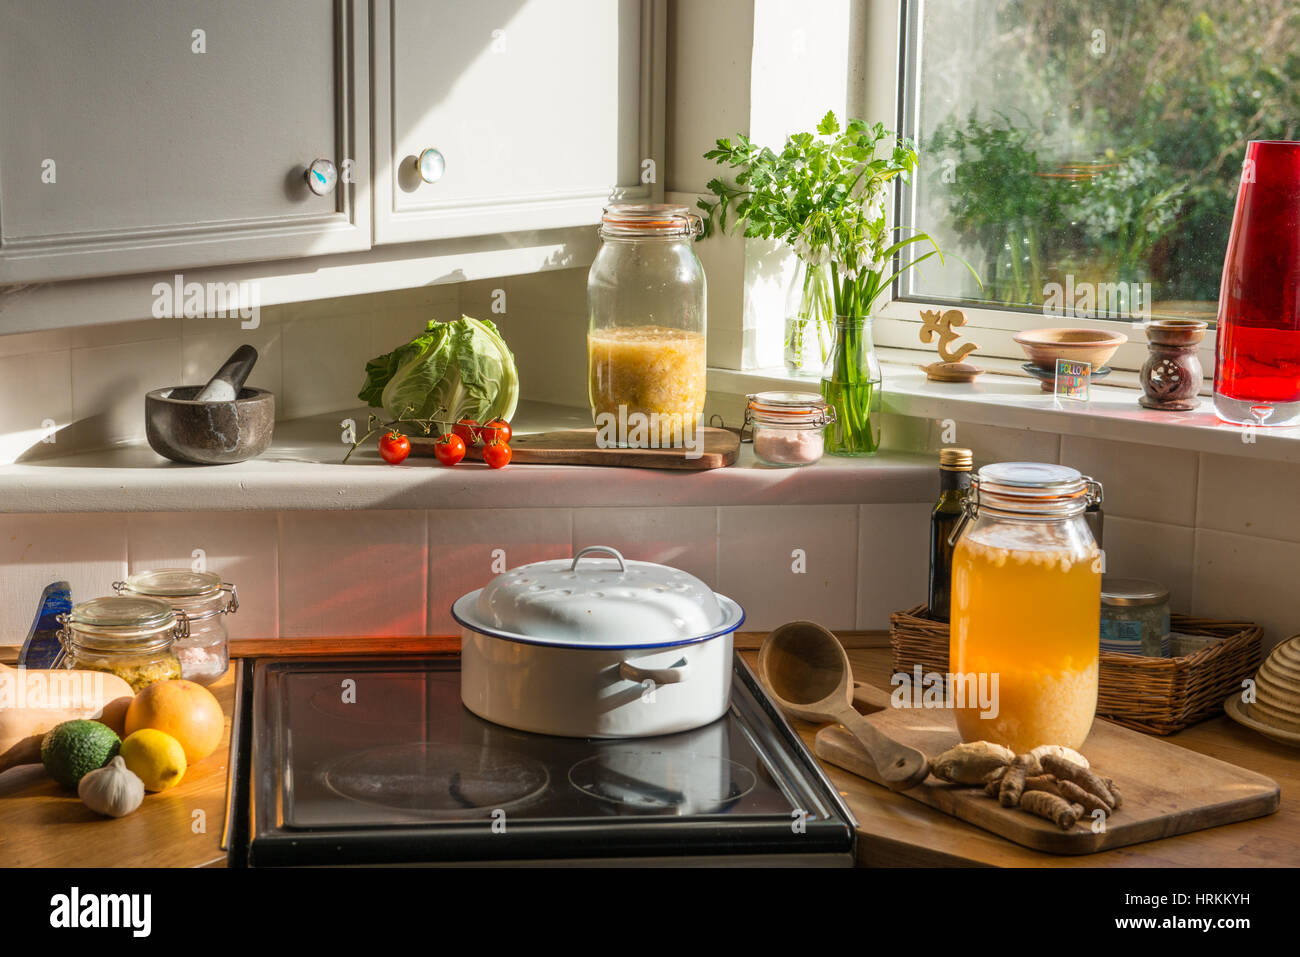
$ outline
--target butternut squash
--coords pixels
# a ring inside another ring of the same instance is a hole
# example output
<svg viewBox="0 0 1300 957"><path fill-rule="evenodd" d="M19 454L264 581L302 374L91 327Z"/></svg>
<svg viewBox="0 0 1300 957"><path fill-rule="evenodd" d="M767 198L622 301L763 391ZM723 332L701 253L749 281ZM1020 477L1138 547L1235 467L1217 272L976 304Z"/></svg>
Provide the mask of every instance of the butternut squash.
<svg viewBox="0 0 1300 957"><path fill-rule="evenodd" d="M93 671L18 669L0 664L0 774L11 766L40 762L40 742L45 733L61 722L82 718L101 721L121 735L124 729L125 713L134 695L126 681L109 673Z"/></svg>

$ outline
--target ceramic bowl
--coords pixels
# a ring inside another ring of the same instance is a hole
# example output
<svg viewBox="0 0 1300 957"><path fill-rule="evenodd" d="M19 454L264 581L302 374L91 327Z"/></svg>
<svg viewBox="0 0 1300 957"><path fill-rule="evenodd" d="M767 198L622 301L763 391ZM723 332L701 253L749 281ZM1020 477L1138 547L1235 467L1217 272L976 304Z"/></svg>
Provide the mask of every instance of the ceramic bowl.
<svg viewBox="0 0 1300 957"><path fill-rule="evenodd" d="M1044 369L1054 369L1057 359L1089 362L1094 369L1105 367L1119 347L1128 341L1128 337L1121 333L1097 329L1073 328L1026 329L1012 337L1022 348L1032 363Z"/></svg>

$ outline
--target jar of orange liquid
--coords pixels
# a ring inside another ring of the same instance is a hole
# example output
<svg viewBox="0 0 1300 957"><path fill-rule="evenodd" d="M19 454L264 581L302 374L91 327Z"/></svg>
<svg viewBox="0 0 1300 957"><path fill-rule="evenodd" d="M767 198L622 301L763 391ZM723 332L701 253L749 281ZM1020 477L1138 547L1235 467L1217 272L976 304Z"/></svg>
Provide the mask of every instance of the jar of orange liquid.
<svg viewBox="0 0 1300 957"><path fill-rule="evenodd" d="M1095 715L1098 689L1101 553L1083 516L1086 507L1101 497L1101 486L1070 467L1037 463L1003 463L982 467L972 482L963 523L954 531L950 643L951 686L958 728L963 741L988 740L1022 753L1047 743L1079 749L1087 737Z"/></svg>

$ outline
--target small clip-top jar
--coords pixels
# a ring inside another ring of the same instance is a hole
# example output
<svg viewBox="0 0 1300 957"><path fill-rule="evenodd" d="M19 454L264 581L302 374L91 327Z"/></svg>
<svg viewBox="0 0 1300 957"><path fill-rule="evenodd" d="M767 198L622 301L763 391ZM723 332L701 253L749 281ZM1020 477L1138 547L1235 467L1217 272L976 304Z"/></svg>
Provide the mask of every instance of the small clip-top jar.
<svg viewBox="0 0 1300 957"><path fill-rule="evenodd" d="M755 456L761 463L776 467L792 467L811 464L821 459L824 449L824 428L834 421L834 411L819 394L799 392L765 392L749 395L744 422L751 430Z"/></svg>
<svg viewBox="0 0 1300 957"><path fill-rule="evenodd" d="M101 597L77 604L67 613L57 616L62 628L58 634L63 650L57 662L62 668L108 672L123 678L136 693L155 681L182 678L180 662L174 650L174 643L188 634L187 621L183 614L178 616L166 602L146 597Z"/></svg>
<svg viewBox="0 0 1300 957"><path fill-rule="evenodd" d="M211 572L198 572L185 568L164 568L139 572L113 585L119 595L150 597L167 603L178 616L184 616L188 623L188 635L175 643L175 652L182 666L182 677L205 685L213 683L225 673L229 665L228 632L224 621L226 615L236 612L240 604L235 586L222 581L221 576Z"/></svg>

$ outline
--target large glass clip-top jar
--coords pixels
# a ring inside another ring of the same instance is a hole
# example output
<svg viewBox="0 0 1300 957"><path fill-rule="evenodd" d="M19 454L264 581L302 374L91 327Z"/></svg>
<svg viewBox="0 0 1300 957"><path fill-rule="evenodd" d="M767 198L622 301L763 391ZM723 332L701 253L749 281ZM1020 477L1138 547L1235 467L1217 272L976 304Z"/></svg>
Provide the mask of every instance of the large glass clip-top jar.
<svg viewBox="0 0 1300 957"><path fill-rule="evenodd" d="M183 615L188 623L188 635L176 642L175 651L182 665L182 677L205 685L213 683L225 673L229 664L228 632L223 619L238 610L239 602L236 587L223 581L219 574L185 568L164 568L138 572L112 586L119 595L151 597L165 602L179 615Z"/></svg>
<svg viewBox="0 0 1300 957"><path fill-rule="evenodd" d="M57 633L63 648L54 666L70 669L108 672L123 678L136 693L155 681L182 678L181 664L173 645L188 635L188 622L183 613L178 615L166 602L146 597L101 597L77 604L68 612L57 616L63 628Z"/></svg>
<svg viewBox="0 0 1300 957"><path fill-rule="evenodd" d="M961 523L954 529L951 589L950 665L958 731L964 741L989 740L1023 753L1043 744L1080 748L1093 724L1098 694L1101 554L1084 517L1086 507L1101 496L1101 485L1070 467L1035 463L1002 463L983 467L972 480Z"/></svg>
<svg viewBox="0 0 1300 957"><path fill-rule="evenodd" d="M702 228L702 219L684 205L616 203L605 209L600 228L602 243L588 276L588 352L589 396L599 442L620 447L692 447L706 399L706 313L704 272L693 245Z"/></svg>

